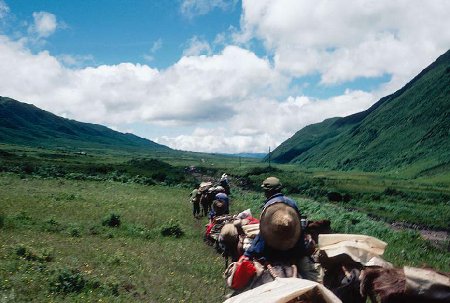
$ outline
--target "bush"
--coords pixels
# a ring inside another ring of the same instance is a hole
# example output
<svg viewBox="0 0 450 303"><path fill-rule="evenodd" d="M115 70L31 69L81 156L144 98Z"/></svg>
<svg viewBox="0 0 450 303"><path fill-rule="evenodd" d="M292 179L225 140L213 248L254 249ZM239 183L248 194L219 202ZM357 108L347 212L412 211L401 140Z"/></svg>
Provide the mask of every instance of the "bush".
<svg viewBox="0 0 450 303"><path fill-rule="evenodd" d="M345 202L350 202L352 198L352 196L350 194L346 193L342 196L342 201Z"/></svg>
<svg viewBox="0 0 450 303"><path fill-rule="evenodd" d="M51 218L52 219L49 219L43 223L43 230L49 232L59 232L63 230L64 229L62 225L57 221L55 219Z"/></svg>
<svg viewBox="0 0 450 303"><path fill-rule="evenodd" d="M184 235L184 233L178 222L175 221L171 219L167 224L161 227L161 234L164 236L173 236L177 238L178 238Z"/></svg>
<svg viewBox="0 0 450 303"><path fill-rule="evenodd" d="M88 233L91 235L98 235L104 232L106 230L104 230L105 228L101 226L93 225L88 229Z"/></svg>
<svg viewBox="0 0 450 303"><path fill-rule="evenodd" d="M4 225L6 217L3 213L0 213L0 227L1 229Z"/></svg>
<svg viewBox="0 0 450 303"><path fill-rule="evenodd" d="M332 202L338 202L342 201L342 195L338 192L328 192L327 195L328 200Z"/></svg>
<svg viewBox="0 0 450 303"><path fill-rule="evenodd" d="M81 237L81 232L78 227L72 227L69 232L70 234L70 236L75 237Z"/></svg>
<svg viewBox="0 0 450 303"><path fill-rule="evenodd" d="M82 276L78 270L70 269L66 269L61 271L50 284L50 289L55 292L60 293L66 294L71 293L81 292L86 285L86 279Z"/></svg>
<svg viewBox="0 0 450 303"><path fill-rule="evenodd" d="M37 253L31 249L26 247L22 245L19 245L16 249L16 255L25 260L29 261L50 262L54 260L54 258L53 253L49 251L45 251L41 253Z"/></svg>
<svg viewBox="0 0 450 303"><path fill-rule="evenodd" d="M14 220L15 224L22 225L32 225L35 223L33 219L29 216L27 212L23 211L22 211L13 217L13 222Z"/></svg>
<svg viewBox="0 0 450 303"><path fill-rule="evenodd" d="M386 195L391 196L399 196L403 194L402 192L394 188L389 187L385 189L383 193Z"/></svg>
<svg viewBox="0 0 450 303"><path fill-rule="evenodd" d="M105 218L102 223L103 226L115 227L119 227L121 224L120 215L113 213L111 213L109 217Z"/></svg>

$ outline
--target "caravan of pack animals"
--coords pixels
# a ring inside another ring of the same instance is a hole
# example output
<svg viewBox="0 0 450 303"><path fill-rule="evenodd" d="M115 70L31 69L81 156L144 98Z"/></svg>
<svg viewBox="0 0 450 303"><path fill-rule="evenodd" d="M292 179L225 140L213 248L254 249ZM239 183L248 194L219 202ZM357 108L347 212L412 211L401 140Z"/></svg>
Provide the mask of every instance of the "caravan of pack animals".
<svg viewBox="0 0 450 303"><path fill-rule="evenodd" d="M227 174L225 172L216 186L211 181L203 182L191 192L192 213L195 220L205 216L209 219L205 228L204 241L224 257L225 265L224 279L230 291L226 303L253 302L368 302L450 302L450 275L437 272L431 269L410 267L397 268L382 258L385 249L388 244L372 236L352 234L332 234L330 219L309 221L298 207L295 201L282 193L282 182L276 177L269 177L262 181L261 187L266 199L262 204L260 218L253 217L250 209L234 214L230 214L230 187Z"/></svg>

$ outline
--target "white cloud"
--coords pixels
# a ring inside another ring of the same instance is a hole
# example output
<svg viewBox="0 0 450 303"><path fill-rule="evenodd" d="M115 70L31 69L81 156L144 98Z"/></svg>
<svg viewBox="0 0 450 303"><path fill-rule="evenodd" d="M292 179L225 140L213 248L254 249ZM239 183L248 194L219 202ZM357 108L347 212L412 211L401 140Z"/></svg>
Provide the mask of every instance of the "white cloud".
<svg viewBox="0 0 450 303"><path fill-rule="evenodd" d="M450 10L450 2L445 0L428 1L412 0L391 1L387 0L330 1L324 0L281 0L277 1L263 0L243 0L242 34L236 38L249 40L255 38L263 41L268 50L273 51L276 68L296 77L318 72L324 84L342 83L360 77L371 77L392 74L398 88L438 56L446 51L450 45L450 19L447 15Z"/></svg>
<svg viewBox="0 0 450 303"><path fill-rule="evenodd" d="M189 40L187 48L183 51L183 55L186 56L212 55L212 50L210 44L205 40L203 40L196 36L195 36Z"/></svg>
<svg viewBox="0 0 450 303"><path fill-rule="evenodd" d="M46 12L34 12L33 14L34 22L29 28L29 32L32 33L36 34L38 38L44 38L48 37L54 33L57 28L57 23L56 16L53 14Z"/></svg>
<svg viewBox="0 0 450 303"><path fill-rule="evenodd" d="M152 46L148 54L144 54L143 57L147 62L150 62L154 60L155 59L154 56L155 53L162 48L163 42L161 38L157 39L159 40L154 41Z"/></svg>
<svg viewBox="0 0 450 303"><path fill-rule="evenodd" d="M10 10L6 3L2 0L0 0L0 19L2 19L7 16Z"/></svg>
<svg viewBox="0 0 450 303"><path fill-rule="evenodd" d="M397 89L450 47L450 21L445 14L449 9L450 2L441 0L427 1L357 0L353 1L255 0L243 0L243 14L241 20L241 31L232 28L226 33L218 34L212 44L197 37L192 38L178 62L163 70L154 69L147 65L125 63L85 68L94 58L71 55L52 56L47 50L35 54L27 48L27 38L17 41L0 35L0 93L76 120L112 125L118 129L133 123L147 124L149 128L160 127L171 128L170 135L149 138L178 149L217 152L265 152L269 146L274 148L304 126L335 116L344 116L366 109L379 98ZM392 80L375 91L348 90L340 96L320 99L295 94L304 87L300 82L297 89L288 85L293 79L319 73L322 86L331 86L361 77L378 77L389 73ZM186 0L182 6L185 14L191 16L206 13L214 9L229 9L236 1L202 1ZM48 13L34 13L35 22L29 32L39 39L49 37L59 26L55 16ZM247 48L257 39L266 47L266 54L258 56ZM162 39L155 41L146 56L150 62L162 45ZM196 128L193 133L177 132L182 126L184 130ZM238 45L226 45L232 35ZM213 46L216 50L219 44L224 46L220 53L213 53ZM0 14L4 3L0 0Z"/></svg>
<svg viewBox="0 0 450 303"><path fill-rule="evenodd" d="M71 55L66 54L62 55L58 55L57 58L60 62L67 66L74 67L80 67L85 66L89 64L93 64L95 60L94 61L94 57L91 55Z"/></svg>
<svg viewBox="0 0 450 303"><path fill-rule="evenodd" d="M160 49L161 49L161 48L163 44L163 42L161 38L160 38L154 42L150 50L151 53L154 53Z"/></svg>
<svg viewBox="0 0 450 303"><path fill-rule="evenodd" d="M376 99L372 94L360 91L346 91L344 95L322 100L311 99L305 96L297 97L289 97L282 101L261 98L257 99L246 99L234 105L237 114L224 123L218 118L216 127L204 128L197 128L192 134L172 137L162 136L157 138L157 142L185 150L219 152L265 152L270 145L272 149L290 137L298 130L310 124L320 122L327 118L339 116L345 116L368 108Z"/></svg>
<svg viewBox="0 0 450 303"><path fill-rule="evenodd" d="M250 96L265 95L282 91L287 86L287 79L274 71L268 62L248 51L234 46L226 47L221 54L210 56L193 56L181 58L176 64L164 71L153 69L146 65L123 63L118 65L68 69L46 51L35 54L31 53L23 43L14 42L3 36L0 40L0 83L2 94L22 101L29 102L58 114L65 113L68 117L79 120L112 125L117 125L139 121L168 126L185 125L208 121L225 121L236 114L235 105Z"/></svg>
<svg viewBox="0 0 450 303"><path fill-rule="evenodd" d="M204 15L217 8L223 10L228 10L233 8L238 2L238 0L183 0L180 7L181 13L188 18L192 18L198 15Z"/></svg>

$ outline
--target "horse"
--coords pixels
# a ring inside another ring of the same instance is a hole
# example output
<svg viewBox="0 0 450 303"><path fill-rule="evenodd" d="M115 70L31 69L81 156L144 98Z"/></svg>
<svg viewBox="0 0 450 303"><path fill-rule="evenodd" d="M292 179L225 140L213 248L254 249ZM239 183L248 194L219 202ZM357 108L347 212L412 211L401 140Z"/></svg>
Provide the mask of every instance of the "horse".
<svg viewBox="0 0 450 303"><path fill-rule="evenodd" d="M361 296L364 298L370 297L371 302L392 303L408 302L415 303L439 303L450 302L450 274L437 272L431 269L410 267L398 268L386 268L378 267L376 268L367 268L362 271L361 278Z"/></svg>

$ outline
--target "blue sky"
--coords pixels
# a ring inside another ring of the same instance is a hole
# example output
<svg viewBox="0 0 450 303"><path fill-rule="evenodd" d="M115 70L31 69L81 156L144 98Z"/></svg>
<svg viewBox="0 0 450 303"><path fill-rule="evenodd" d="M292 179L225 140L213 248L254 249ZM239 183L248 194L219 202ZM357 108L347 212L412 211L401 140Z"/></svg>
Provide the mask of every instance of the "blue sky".
<svg viewBox="0 0 450 303"><path fill-rule="evenodd" d="M416 0L406 1L371 0L355 1L295 0L171 0L163 1L111 0L81 1L35 0L0 0L0 95L30 103L59 115L80 121L103 124L123 132L131 132L177 149L210 152L266 152L268 146L274 148L304 126L330 117L347 115L366 109L380 98L399 89L450 47L450 22L446 15L450 8L450 2L445 0L423 1Z"/></svg>
<svg viewBox="0 0 450 303"><path fill-rule="evenodd" d="M26 28L25 22L29 23L33 22L33 13L41 11L49 12L55 15L62 27L56 30L52 37L48 39L45 48L56 56L66 54L76 54L82 56L92 56L96 60L90 63L95 65L108 64L118 64L124 62L147 64L159 68L166 68L178 61L181 57L188 41L195 35L211 42L218 33L227 31L230 26L239 27L240 6L233 5L224 10L219 8L213 9L210 13L193 17L181 12L181 2L176 0L160 1L114 1L106 0L58 1L54 0L42 1L15 0L6 2L14 16L15 22L10 23L14 28L10 28L10 33L21 25ZM153 60L145 59L152 54ZM34 50L40 49L35 46Z"/></svg>

